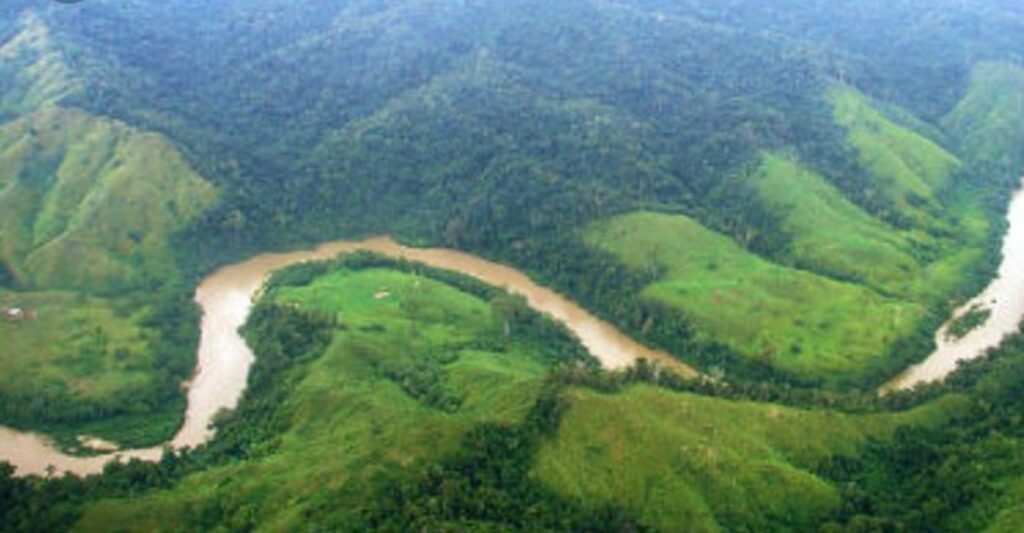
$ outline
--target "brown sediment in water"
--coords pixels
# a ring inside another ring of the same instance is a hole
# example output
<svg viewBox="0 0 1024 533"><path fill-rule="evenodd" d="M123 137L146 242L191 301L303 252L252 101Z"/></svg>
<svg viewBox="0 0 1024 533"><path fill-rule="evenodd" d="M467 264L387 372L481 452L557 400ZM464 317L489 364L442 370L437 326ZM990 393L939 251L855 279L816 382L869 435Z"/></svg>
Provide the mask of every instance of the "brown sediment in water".
<svg viewBox="0 0 1024 533"><path fill-rule="evenodd" d="M693 378L698 373L665 352L645 347L556 292L540 286L517 270L463 252L447 249L422 249L403 246L385 236L359 241L336 241L312 250L265 254L216 270L197 287L195 298L203 313L196 371L188 389L188 406L182 428L168 445L175 448L194 447L211 438L210 421L219 410L234 408L244 390L253 355L238 332L252 308L253 300L271 272L299 262L336 258L339 254L362 250L418 262L434 267L458 272L524 296L529 306L563 323L606 368L622 368L643 358ZM998 275L982 293L959 308L945 325L936 332L937 351L886 385L879 392L911 388L918 383L943 379L963 360L979 357L988 349L999 345L1005 336L1015 332L1024 314L1024 187L1015 193L1007 215L1009 226L1003 245L1003 258ZM81 475L97 473L111 460L136 458L151 461L158 460L165 447L131 450L90 457L75 457L60 452L47 437L0 427L0 460L14 464L18 475L72 472ZM985 323L959 339L946 334L951 323L979 303L993 312Z"/></svg>
<svg viewBox="0 0 1024 533"><path fill-rule="evenodd" d="M195 373L188 389L188 405L183 426L168 445L174 448L195 447L213 437L209 424L218 411L235 407L244 390L253 355L238 331L248 317L255 297L271 272L296 263L334 258L340 254L361 250L422 263L432 267L458 272L523 296L531 308L549 315L575 334L587 350L607 368L623 368L643 358L688 376L697 376L696 371L664 352L643 346L607 323L598 319L568 299L535 283L519 271L466 253L448 249L425 249L406 247L387 237L377 237L361 241L339 241L325 244L313 250L263 254L239 263L221 268L203 280L196 290L195 299L202 310L201 333ZM45 474L49 465L58 473L70 472L82 475L100 472L105 463L119 457L158 460L164 447L125 451L85 458L60 453L46 437L0 427L0 459L14 464L19 475Z"/></svg>
<svg viewBox="0 0 1024 533"><path fill-rule="evenodd" d="M1014 194L1007 213L1008 228L1003 241L1002 258L997 275L981 293L955 310L952 316L935 334L936 350L922 362L909 368L879 390L883 394L899 390L911 389L918 384L941 380L957 369L958 362L982 357L989 349L999 346L1005 337L1016 332L1024 315L1024 177L1020 187ZM990 316L978 327L959 337L949 334L949 329L955 321L976 307L991 311Z"/></svg>

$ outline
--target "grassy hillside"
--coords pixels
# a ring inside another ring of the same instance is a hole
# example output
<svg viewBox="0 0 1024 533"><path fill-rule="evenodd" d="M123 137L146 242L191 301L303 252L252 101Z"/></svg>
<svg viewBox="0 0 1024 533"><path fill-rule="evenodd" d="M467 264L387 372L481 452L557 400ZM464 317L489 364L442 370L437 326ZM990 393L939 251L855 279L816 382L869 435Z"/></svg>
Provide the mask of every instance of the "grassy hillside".
<svg viewBox="0 0 1024 533"><path fill-rule="evenodd" d="M0 349L0 422L49 430L64 438L79 431L94 432L122 444L156 443L172 435L181 419L184 399L179 383L188 376L194 363L196 316L183 289L175 287L181 275L170 245L170 238L210 207L217 197L214 188L195 173L165 138L78 111L49 107L0 126L0 279L2 306L28 308L35 318L21 322L2 324L4 344Z"/></svg>
<svg viewBox="0 0 1024 533"><path fill-rule="evenodd" d="M822 177L788 156L764 154L752 181L767 211L780 218L780 228L790 236L789 245L774 255L783 261L811 271L853 281L895 296L929 305L944 301L954 292L959 290L984 260L984 248L991 217L984 212L983 196L958 184L942 191L945 217L954 222L955 233L938 237L910 228L901 229L874 217L851 202Z"/></svg>
<svg viewBox="0 0 1024 533"><path fill-rule="evenodd" d="M934 232L948 229L948 224L942 222L942 213L936 195L949 185L951 176L962 166L957 158L930 140L893 122L873 107L865 96L852 90L836 88L830 91L828 97L833 104L835 122L847 130L849 143L857 150L860 162L877 181L864 194L868 200L880 203L880 215L884 218L904 219L916 226Z"/></svg>
<svg viewBox="0 0 1024 533"><path fill-rule="evenodd" d="M662 272L660 278L645 289L641 297L659 300L687 314L696 325L700 335L729 345L741 353L802 377L830 380L857 375L883 355L888 344L911 331L922 314L921 305L887 298L867 288L822 277L812 273L778 265L747 252L729 238L709 230L685 216L638 212L591 225L584 236L589 245L610 252L633 269Z"/></svg>
<svg viewBox="0 0 1024 533"><path fill-rule="evenodd" d="M197 217L217 197L214 189L189 168L178 152L161 136L136 131L120 123L93 117L79 111L51 108L0 126L0 205L0 260L17 281L18 287L74 289L97 293L109 293L147 286L173 278L175 269L167 238Z"/></svg>
<svg viewBox="0 0 1024 533"><path fill-rule="evenodd" d="M9 36L0 35L0 122L13 116L41 108L80 92L85 87L67 64L66 59L46 24L38 15L29 12L16 18Z"/></svg>
<svg viewBox="0 0 1024 533"><path fill-rule="evenodd" d="M745 234L727 236L708 231L708 222L721 225L721 219L698 208L699 220L638 212L589 225L583 240L593 249L612 253L635 273L657 278L642 291L641 299L662 302L685 314L703 339L723 343L747 357L804 378L846 379L878 374L895 351L904 360L925 355L930 329L952 299L964 296L981 283L991 248L989 231L998 215L988 211L995 189L970 183L958 158L919 131L946 138L939 129L925 125L893 106L879 106L852 89L834 87L826 94L833 107L833 119L845 132L845 141L859 162L840 178L823 176L791 150L763 151L750 170L724 181L721 194L744 217L761 221L761 233L770 232L777 243L769 247L752 242ZM686 349L675 349L684 358Z"/></svg>
<svg viewBox="0 0 1024 533"><path fill-rule="evenodd" d="M536 333L523 329L505 338L492 304L433 279L381 268L333 270L308 282L273 287L260 305L317 312L337 320L329 345L320 357L299 356L299 368L279 368L271 374L287 394L266 406L280 431L239 451L236 460L190 475L170 488L127 499L103 501L90 506L76 527L87 532L120 524L124 530L179 530L209 527L287 529L318 523L347 527L360 523L362 513L396 496L387 490L406 491L411 480L392 486L389 479L416 480L463 447L463 437L482 424L497 422L495 430L520 423L541 390L547 366L537 355ZM642 523L662 529L778 526L803 527L831 513L839 503L837 489L812 473L820 461L833 453L857 451L869 436L884 437L903 424L938 424L957 403L952 399L904 414L855 416L709 398L635 385L614 395L575 387L563 392L566 412L557 430L532 460L532 478L564 499L588 506L618 505L640 518ZM482 484L488 468L476 462L466 473ZM434 502L472 487L446 484ZM255 339L251 324L248 333L259 351L274 346ZM240 419L241 427L260 427L260 418ZM426 515L446 515L442 508L421 510ZM269 331L288 329L284 323L271 322Z"/></svg>
<svg viewBox="0 0 1024 533"><path fill-rule="evenodd" d="M257 523L268 530L302 527L305 515L325 506L354 520L362 507L370 505L375 479L389 472L421 471L423 465L455 450L465 432L485 421L510 423L523 418L541 387L545 365L536 357L537 349L521 338L511 340L500 349L488 340L503 336L487 302L435 280L387 270L336 271L301 287L286 287L270 292L264 300L333 314L340 322L324 355L309 364L280 408L283 430L260 457L236 462L191 476L171 491L159 492L131 502L111 500L91 508L79 525L84 530L106 529L113 522L131 529L191 529L201 526L205 513L235 527Z"/></svg>
<svg viewBox="0 0 1024 533"><path fill-rule="evenodd" d="M959 140L960 148L975 165L1008 169L1012 172L1019 172L1024 159L1024 69L1015 65L1003 63L981 63L973 69L967 95L941 122Z"/></svg>
<svg viewBox="0 0 1024 533"><path fill-rule="evenodd" d="M893 293L904 287L907 280L919 274L919 266L914 256L913 242L908 235L873 217L848 200L824 178L789 157L773 154L764 154L752 182L766 208L781 219L781 228L791 236L790 246L780 254L801 268L860 281L867 285Z"/></svg>
<svg viewBox="0 0 1024 533"><path fill-rule="evenodd" d="M828 411L795 409L765 404L721 400L639 385L611 395L579 388L568 391L569 407L556 437L544 445L535 462L535 475L558 492L591 501L620 503L643 518L643 522L661 531L811 530L840 506L839 489L814 473L823 460L835 453L855 453L870 438L887 438L897 427L908 424L936 425L957 402L938 403L902 414L851 416Z"/></svg>
<svg viewBox="0 0 1024 533"><path fill-rule="evenodd" d="M450 245L516 265L638 336L731 377L766 381L775 398L791 398L790 384L867 388L924 352L944 309L982 284L995 257L1002 198L1024 163L1024 11L1012 0L883 1L643 0L356 0L325 2L279 0L51 2L0 0L0 306L27 307L32 320L0 323L0 421L68 437L87 432L128 445L158 442L171 434L182 413L181 383L193 366L197 321L181 271L201 272L252 252L368 233L390 233L409 242ZM611 529L619 512L661 529L811 529L825 517L922 529L984 525L990 515L1006 530L1020 525L1020 405L980 397L965 414L959 399L941 400L911 413L863 416L708 398L636 385L614 395L570 387L561 403L551 400L545 374L564 345L548 341L544 327L505 330L508 319L527 315L514 304L396 269L341 270L270 291L245 331L261 356L244 408L220 416L221 435L207 450L160 465L134 465L93 482L109 500L89 503L82 529L337 529L388 516L431 530L414 518L459 517L451 502L515 518L581 513ZM546 433L524 430L539 404L549 408ZM438 530L519 524L482 522L424 522ZM833 454L847 455L852 474L830 478ZM1017 399L1020 369L1010 369L1002 388ZM0 515L17 496L0 483ZM72 485L30 481L28 492Z"/></svg>

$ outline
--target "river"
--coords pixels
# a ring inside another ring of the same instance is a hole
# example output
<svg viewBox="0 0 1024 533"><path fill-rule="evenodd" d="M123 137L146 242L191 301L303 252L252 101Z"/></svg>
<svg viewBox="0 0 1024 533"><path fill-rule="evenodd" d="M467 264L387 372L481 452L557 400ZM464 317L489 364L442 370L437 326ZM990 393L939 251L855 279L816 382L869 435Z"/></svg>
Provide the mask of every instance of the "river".
<svg viewBox="0 0 1024 533"><path fill-rule="evenodd" d="M340 254L360 250L372 251L393 258L404 258L434 267L458 272L525 297L530 307L562 323L579 338L588 351L607 368L621 368L643 358L674 369L687 376L698 375L693 369L664 352L647 348L557 293L541 286L519 271L466 253L448 249L425 249L405 247L386 237L378 237L360 241L341 241L325 244L313 250L264 254L220 269L203 280L196 290L195 299L202 311L200 344L198 349L196 370L189 387L187 408L183 425L168 445L175 448L194 447L208 440L212 435L208 425L218 410L234 408L244 390L249 370L254 356L238 332L251 310L254 298L271 272L299 262L334 258ZM16 467L18 475L45 474L49 466L56 473L70 472L82 475L100 472L104 464L118 457L158 460L164 447L123 451L90 457L75 457L63 453L43 436L0 427L0 461L7 461Z"/></svg>
<svg viewBox="0 0 1024 533"><path fill-rule="evenodd" d="M959 361L972 359L982 356L988 349L998 346L1006 336L1016 332L1024 315L1024 178L1022 178L1020 187L1012 197L1007 214L1008 228L1002 244L1002 259L996 276L981 293L955 310L951 317L935 334L936 350L922 362L911 367L881 388L882 393L911 388L918 384L943 379L955 370ZM958 339L949 335L948 331L953 322L976 306L992 311L990 317L979 327Z"/></svg>
<svg viewBox="0 0 1024 533"><path fill-rule="evenodd" d="M168 445L175 448L194 447L211 439L210 421L219 410L234 408L243 392L254 356L238 331L248 316L257 293L272 271L303 261L328 259L357 250L371 251L393 258L404 258L438 268L459 272L525 297L530 307L561 322L580 339L585 348L607 368L622 368L643 357L691 377L698 373L665 352L647 348L557 293L539 285L515 269L455 250L410 248L399 244L386 236L359 241L336 241L312 250L264 254L217 270L198 285L194 298L202 310L201 331L196 370L188 392L188 403L183 425ZM882 388L881 392L910 388L919 383L942 379L955 369L959 360L976 358L1016 330L1024 312L1024 178L1021 189L1014 194L1007 213L1009 225L1003 244L1003 259L996 277L982 293L956 310L951 319L936 332L937 350L923 362L914 366ZM0 460L14 464L18 475L72 472L81 475L98 473L109 460L135 458L158 461L164 447L122 451L89 457L75 457L62 453L45 437L0 426ZM951 322L978 304L992 311L985 324L959 339L948 338L947 331Z"/></svg>

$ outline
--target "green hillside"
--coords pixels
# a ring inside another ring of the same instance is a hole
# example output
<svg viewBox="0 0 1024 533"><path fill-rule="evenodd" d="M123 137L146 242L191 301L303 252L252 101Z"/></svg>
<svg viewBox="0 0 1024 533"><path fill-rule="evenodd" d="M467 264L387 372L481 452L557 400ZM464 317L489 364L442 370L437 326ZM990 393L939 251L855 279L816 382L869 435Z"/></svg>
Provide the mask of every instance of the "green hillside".
<svg viewBox="0 0 1024 533"><path fill-rule="evenodd" d="M0 45L0 121L19 114L32 111L57 102L81 91L84 85L67 65L66 58L45 23L37 14L29 13L18 17L13 23L12 35Z"/></svg>
<svg viewBox="0 0 1024 533"><path fill-rule="evenodd" d="M720 400L640 385L615 394L604 394L585 389L571 389L566 393L570 406L557 435L540 450L534 467L539 478L560 493L590 501L617 503L641 517L644 523L658 530L719 531L788 529L811 530L839 508L841 497L836 486L814 473L831 454L855 453L871 438L888 438L897 427L909 424L938 425L957 402L936 403L907 413L863 416L852 416L824 410L801 410L766 404Z"/></svg>
<svg viewBox="0 0 1024 533"><path fill-rule="evenodd" d="M694 218L637 212L590 224L582 239L591 248L613 254L637 275L651 278L641 286L640 300L663 302L681 313L694 328L698 340L724 344L749 359L804 379L843 383L865 383L891 371L895 355L903 360L921 357L930 349L929 333L952 299L966 296L981 281L990 249L988 229L997 226L998 212L988 212L994 190L963 179L962 164L954 155L911 128L916 122L891 105L884 113L859 92L835 88L828 93L836 123L844 128L847 147L859 155L858 164L839 179L822 175L791 151L762 152L752 169L724 181L716 196L762 222L759 233L771 232L776 244L766 249L749 238L750 232L719 234L706 228L720 226L722 218L699 208ZM683 333L662 338L657 342L687 359L695 350Z"/></svg>
<svg viewBox="0 0 1024 533"><path fill-rule="evenodd" d="M181 273L169 240L215 202L216 190L194 172L165 138L78 111L51 107L0 125L0 273L0 306L31 310L35 319L14 323L0 323L4 344L0 352L0 423L50 430L63 440L85 430L125 444L153 444L172 435L180 421L185 398L179 383L191 374L197 337L188 291L179 287Z"/></svg>
<svg viewBox="0 0 1024 533"><path fill-rule="evenodd" d="M178 152L163 138L78 111L50 108L0 126L0 191L0 260L17 281L17 287L75 289L96 293L111 293L140 287L173 278L175 269L167 238L193 220L216 199L215 189L191 170Z"/></svg>
<svg viewBox="0 0 1024 533"><path fill-rule="evenodd" d="M937 201L937 194L950 185L950 178L962 165L958 159L933 142L896 124L877 111L863 95L848 89L832 89L828 96L833 105L835 122L847 130L849 143L857 150L860 162L876 181L863 193L867 200L878 205L879 213L883 218L908 220L913 225L932 232L947 230L949 226L941 223L941 211Z"/></svg>
<svg viewBox="0 0 1024 533"><path fill-rule="evenodd" d="M635 270L663 272L656 281L645 288L642 295L665 303L685 313L697 326L698 335L728 344L742 354L804 378L833 380L853 376L870 369L872 362L884 356L886 345L913 330L923 311L919 304L887 298L869 289L775 264L746 251L727 237L708 230L685 216L640 212L622 216L590 226L585 237L588 245L609 251Z"/></svg>
<svg viewBox="0 0 1024 533"><path fill-rule="evenodd" d="M1024 334L932 386L880 397L876 387L932 351L935 328L996 273L1008 197L1024 169L1024 9L1019 0L557 0L177 0L0 0L0 311L25 310L24 321L0 317L0 425L43 433L74 454L79 435L94 435L126 447L155 446L173 436L185 411L184 383L195 368L200 318L192 293L200 277L251 255L386 234L407 245L448 247L510 266L651 347L669 351L711 378L688 381L646 364L604 372L560 326L528 309L522 299L456 274L365 254L291 268L274 276L242 331L257 357L240 405L215 417L216 437L198 449L166 454L161 462L115 465L89 479L21 479L0 463L0 530L355 531L1024 531Z"/></svg>
<svg viewBox="0 0 1024 533"><path fill-rule="evenodd" d="M274 373L273 380L285 383L280 401L269 406L280 428L243 459L187 477L171 491L157 492L137 501L104 501L88 511L79 526L83 530L103 529L116 522L132 529L191 529L219 524L233 528L259 524L267 529L290 529L306 525L311 517L352 525L372 502L377 485L390 475L419 476L426 465L455 451L466 433L481 423L511 424L523 418L541 389L546 365L538 355L547 351L536 329L514 328L512 337L496 342L503 334L488 301L429 278L385 269L336 270L302 287L282 286L265 295L264 303L326 313L338 320L323 354L291 371ZM260 343L258 334L273 340L278 322L251 323L248 336L262 357L272 345Z"/></svg>
<svg viewBox="0 0 1024 533"><path fill-rule="evenodd" d="M782 255L804 269L856 280L891 293L900 292L907 280L919 274L919 265L914 256L914 242L910 236L873 217L848 200L833 186L818 174L804 167L791 158L774 154L765 154L753 180L759 196L767 209L781 218L781 228L793 238Z"/></svg>
<svg viewBox="0 0 1024 533"><path fill-rule="evenodd" d="M960 148L974 164L1018 171L1024 156L1024 73L1024 69L1016 65L1001 63L981 63L973 69L969 88L966 96L941 122L959 140Z"/></svg>
<svg viewBox="0 0 1024 533"><path fill-rule="evenodd" d="M455 246L518 266L634 333L649 311L629 286L613 296L587 293L619 280L569 279L606 275L608 245L579 250L578 233L597 222L634 211L680 212L760 257L801 272L797 280L820 277L913 307L907 324L891 325L839 323L842 311L825 318L831 339L818 349L831 362L776 366L811 377L801 367L885 358L892 350L908 361L925 353L922 316L975 289L994 257L988 232L998 227L980 198L1001 192L993 182L970 192L955 133L936 121L936 109L947 111L969 90L970 115L986 98L964 72L991 42L949 28L904 27L891 23L971 11L955 4L887 6L891 22L843 5L841 21L803 0L791 19L749 3L676 5L656 0L562 2L557 9L537 0L476 5L425 1L288 6L269 1L201 6L183 17L171 7L82 6L87 25L66 8L29 9L0 37L25 60L1 79L75 80L71 97L45 88L61 83L19 83L26 93L7 92L22 104L59 99L146 130L160 130L221 193L216 208L199 217L183 212L183 261L200 272L257 251L358 235L388 233L415 244ZM88 268L62 272L67 257L83 255L70 238L39 246L62 228L68 209L51 204L5 249L6 277L24 285L115 290L165 278L159 237L144 246L125 234L90 235ZM729 345L762 363L795 358L813 332L797 324L759 326L738 313L696 336ZM880 55L877 43L853 31L860 23L887 35L913 35L932 49L893 41L894 55ZM1017 36L1016 20L1001 6L976 17L1008 21L997 34ZM157 221L117 212L117 228L156 225ZM52 57L61 74L32 77L41 56ZM681 335L659 341L686 358L691 347ZM921 58L940 59L941 71L921 70ZM795 296L775 313L816 299ZM761 298L753 295L738 308L758 307ZM860 374L880 376L890 363ZM195 48L221 50L219 54L191 54ZM798 322L821 310L810 304ZM660 314L657 323L685 320ZM734 325L745 326L735 335L722 334ZM766 329L766 341L749 329ZM833 353L848 343L853 353ZM287 29L302 27L301 40Z"/></svg>
<svg viewBox="0 0 1024 533"><path fill-rule="evenodd" d="M302 355L295 370L279 371L274 380L285 384L278 402L268 407L279 429L232 461L186 477L171 490L156 491L138 499L102 501L88 509L77 528L87 531L124 523L127 530L208 528L213 526L288 529L304 524L353 527L387 497L389 479L404 479L403 488L458 452L471 429L496 422L500 428L520 423L542 388L545 365L537 356L537 330L521 327L499 346L488 340L503 335L488 302L433 279L379 268L334 270L300 286L280 286L271 290L260 305L323 313L338 320L323 355L310 359ZM827 455L857 451L869 436L884 437L902 424L939 424L956 402L944 402L901 415L854 416L706 398L638 385L611 395L580 388L564 391L566 413L556 433L530 461L538 482L585 506L621 505L647 525L664 529L705 526L757 527L764 524L804 526L832 512L839 502L837 489L811 472ZM263 358L279 337L290 330L280 318L262 325L257 310L247 332ZM442 508L422 510L423 516L446 516ZM786 479L790 492L779 492L773 483ZM454 494L469 487L443 485ZM244 406L238 416L253 416ZM258 373L253 385L263 388ZM730 478L714 472L736 472ZM736 482L748 488L736 493ZM229 429L228 443L238 434Z"/></svg>

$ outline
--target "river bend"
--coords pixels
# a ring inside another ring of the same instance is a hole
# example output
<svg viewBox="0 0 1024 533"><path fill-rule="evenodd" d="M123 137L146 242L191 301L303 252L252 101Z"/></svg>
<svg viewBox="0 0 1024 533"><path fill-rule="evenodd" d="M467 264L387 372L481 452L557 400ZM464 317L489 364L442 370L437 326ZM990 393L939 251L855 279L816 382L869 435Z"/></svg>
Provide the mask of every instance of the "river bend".
<svg viewBox="0 0 1024 533"><path fill-rule="evenodd" d="M174 448L195 447L211 438L210 422L218 410L234 408L244 390L254 356L238 331L247 319L258 291L272 272L296 263L334 258L340 254L361 250L422 263L432 267L458 272L525 297L529 306L563 324L578 337L585 348L607 368L621 368L643 358L674 369L687 376L695 376L696 372L667 353L645 347L564 297L535 283L520 271L463 252L447 249L425 249L406 247L387 237L377 237L361 241L339 241L325 244L313 250L263 254L218 270L203 280L196 290L195 299L202 311L201 334L194 377L189 387L187 408L183 425L168 445ZM17 475L44 474L49 466L57 473L71 472L81 475L99 473L107 462L116 458L126 459L159 460L164 447L123 451L90 457L74 457L61 452L45 437L0 426L0 461L7 461L16 467Z"/></svg>

